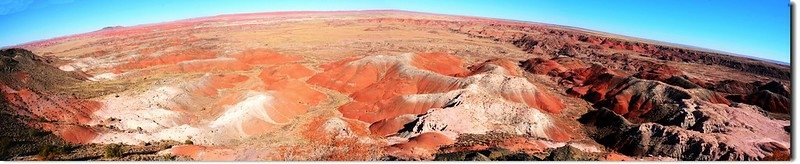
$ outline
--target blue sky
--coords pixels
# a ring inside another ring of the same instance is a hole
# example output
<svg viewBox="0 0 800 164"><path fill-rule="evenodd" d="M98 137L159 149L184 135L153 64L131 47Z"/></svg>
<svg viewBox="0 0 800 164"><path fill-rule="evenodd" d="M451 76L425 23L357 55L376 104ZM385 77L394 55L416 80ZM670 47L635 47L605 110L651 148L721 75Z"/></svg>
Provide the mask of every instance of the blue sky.
<svg viewBox="0 0 800 164"><path fill-rule="evenodd" d="M408 1L368 1L364 0L346 1L319 0L313 1L287 1L235 0L223 1L201 0L18 0L0 0L0 46L9 46L42 39L93 31L104 27L120 25L127 26L222 14L277 11L310 10L324 11L333 10L395 9L426 12L499 18L548 23L572 26L612 33L719 50L785 62L789 63L790 55L789 1L781 0L617 0L610 1L582 0L566 0L478 1L474 0L458 1L447 0L431 1L412 0Z"/></svg>

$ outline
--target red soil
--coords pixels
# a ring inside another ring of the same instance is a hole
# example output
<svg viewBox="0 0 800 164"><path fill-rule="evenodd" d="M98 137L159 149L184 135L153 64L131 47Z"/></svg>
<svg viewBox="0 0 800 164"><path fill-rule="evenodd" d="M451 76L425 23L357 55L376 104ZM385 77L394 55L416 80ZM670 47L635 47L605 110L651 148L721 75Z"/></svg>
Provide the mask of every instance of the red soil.
<svg viewBox="0 0 800 164"><path fill-rule="evenodd" d="M450 84L433 80L422 79L426 77L405 77L393 71L386 74L382 80L369 86L367 89L356 92L351 95L354 101L344 105L339 108L345 117L358 119L370 123L383 119L395 117L404 114L420 114L425 113L428 109L445 105L446 101L429 100L422 102L412 102L402 98L402 95L443 92L459 88L458 84Z"/></svg>
<svg viewBox="0 0 800 164"><path fill-rule="evenodd" d="M216 53L210 50L200 49L188 49L170 53L165 55L159 56L147 56L131 62L121 65L117 66L115 69L115 73L120 73L124 72L128 70L137 69L149 68L150 67L162 65L173 65L185 61L216 58Z"/></svg>
<svg viewBox="0 0 800 164"><path fill-rule="evenodd" d="M411 64L417 68L431 71L435 72L439 74L452 76L466 73L468 71L464 67L464 63L461 59L456 56L444 53L438 52L431 53L424 53L414 54Z"/></svg>
<svg viewBox="0 0 800 164"><path fill-rule="evenodd" d="M567 71L567 68L556 62L557 61L543 59L541 58L533 58L522 62L521 67L527 71L536 74L541 74L555 76L563 72Z"/></svg>
<svg viewBox="0 0 800 164"><path fill-rule="evenodd" d="M497 146L507 149L510 151L515 152L523 151L527 153L539 153L545 151L548 147L542 143L538 140L533 140L528 138L522 137L514 137L501 141Z"/></svg>
<svg viewBox="0 0 800 164"><path fill-rule="evenodd" d="M572 140L573 134L579 133L575 130L578 127L571 127L567 126L562 123L558 122L554 122L554 124L552 127L545 129L545 133L547 134L548 138L552 140L553 141L562 142L566 142Z"/></svg>
<svg viewBox="0 0 800 164"><path fill-rule="evenodd" d="M252 69L254 65L269 65L284 64L297 61L302 60L302 57L283 55L273 51L265 49L254 49L246 50L240 53L232 55L231 58L225 57L217 57L216 52L199 49L190 49L183 51L175 52L170 54L156 57L139 59L139 60L118 66L114 70L115 73L120 73L135 69L144 69L134 73L138 75L147 75L163 73L189 73L208 72L231 71L240 71ZM301 67L295 64L291 64L286 68L282 68L282 70L288 70ZM306 72L300 72L300 75L304 75L309 74ZM281 70L272 70L276 72Z"/></svg>
<svg viewBox="0 0 800 164"><path fill-rule="evenodd" d="M49 121L53 121L68 124L84 124L91 121L91 114L102 106L102 103L93 101L68 98L56 95L48 96L42 96L38 93L24 88L17 91L0 83L0 90L4 99L8 101L10 107L17 113L23 115L27 115L34 118L40 118ZM87 143L93 139L97 134L91 129L79 126L68 125L60 126L44 123L40 123L41 128L50 131L69 142L76 143ZM38 123L30 123L35 125Z"/></svg>
<svg viewBox="0 0 800 164"><path fill-rule="evenodd" d="M4 97L8 102L10 106L22 114L54 121L59 121L71 123L77 123L81 124L89 122L91 119L91 113L100 108L103 105L101 103L88 100L83 100L63 97L55 95L53 96L42 96L38 93L24 88L17 90L15 90L0 83L0 91L2 91Z"/></svg>
<svg viewBox="0 0 800 164"><path fill-rule="evenodd" d="M471 72L470 75L473 75L493 70L492 66L499 66L503 68L506 72L505 73L512 76L521 76L522 72L518 69L519 67L517 62L507 59L491 59L470 67Z"/></svg>
<svg viewBox="0 0 800 164"><path fill-rule="evenodd" d="M182 62L175 65L162 69L162 71L169 72L183 73L198 72L203 72L226 71L235 71L248 70L252 68L251 66L237 60L228 58L219 58L215 59L198 60Z"/></svg>
<svg viewBox="0 0 800 164"><path fill-rule="evenodd" d="M302 135L311 145L335 147L327 152L322 152L324 160L362 160L369 159L366 155L379 153L380 148L384 144L376 143L364 142L364 139L373 139L364 123L356 120L334 117L321 116L315 118L309 123L304 125L306 130L302 131ZM306 154L314 152L313 147L305 146L292 146L280 151L289 151L293 154Z"/></svg>
<svg viewBox="0 0 800 164"><path fill-rule="evenodd" d="M301 57L283 55L271 50L265 49L251 49L243 51L237 54L232 55L232 57L237 59L245 63L253 65L268 64L276 64L292 62L298 61L302 59Z"/></svg>
<svg viewBox="0 0 800 164"><path fill-rule="evenodd" d="M272 95L276 98L267 108L267 113L275 122L280 123L285 123L298 116L298 115L306 113L308 111L308 107L303 104L303 100L299 100L299 98L303 98L295 94L290 92L276 92Z"/></svg>
<svg viewBox="0 0 800 164"><path fill-rule="evenodd" d="M180 156L186 156L196 160L207 161L231 161L236 160L236 155L234 151L229 149L208 147L204 146L194 145L182 145L176 146L171 148L170 150L172 154Z"/></svg>
<svg viewBox="0 0 800 164"><path fill-rule="evenodd" d="M615 153L609 153L609 154L605 156L605 160L608 161L630 161L635 160L627 156L621 154Z"/></svg>
<svg viewBox="0 0 800 164"><path fill-rule="evenodd" d="M194 73L217 72L242 71L252 69L252 66L232 58L215 58L213 59L207 59L186 61L182 62L172 65L168 65L144 69L133 73L132 75L140 75L138 76L151 75L173 73Z"/></svg>
<svg viewBox="0 0 800 164"><path fill-rule="evenodd" d="M624 73L609 69L604 67L605 66L599 65L594 64L590 66L585 68L574 69L572 72L573 73L572 77L567 78L575 82L575 84L580 84L578 85L584 84L584 81L590 79L595 79L599 76L606 74L608 74L616 76L621 76L625 75Z"/></svg>
<svg viewBox="0 0 800 164"><path fill-rule="evenodd" d="M307 130L302 132L303 136L310 141L315 142L322 144L328 144L332 142L338 134L336 134L326 131L326 127L325 123L331 119L340 119L345 122L344 127L339 127L353 133L349 133L354 136L369 136L370 134L369 129L362 124L354 120L344 118L322 117L318 117L313 119L310 123L306 124Z"/></svg>
<svg viewBox="0 0 800 164"><path fill-rule="evenodd" d="M238 92L233 92L228 94L222 95L215 101L212 107L212 109L224 109L225 106L228 106L233 105L241 101L244 96L244 93Z"/></svg>
<svg viewBox="0 0 800 164"><path fill-rule="evenodd" d="M309 83L332 89L346 94L350 94L357 91L365 88L379 79L379 72L376 66L369 64L361 66L355 66L342 64L338 66L323 67L325 71L316 75L315 75L308 80Z"/></svg>
<svg viewBox="0 0 800 164"><path fill-rule="evenodd" d="M500 93L505 99L516 102L524 103L531 107L533 107L547 112L556 114L561 112L565 106L559 98L548 94L542 91L520 90L513 90Z"/></svg>
<svg viewBox="0 0 800 164"><path fill-rule="evenodd" d="M663 81L673 76L679 76L684 74L681 71L674 67L669 66L665 64L656 64L652 63L654 64L646 64L639 68L639 73L633 76L635 76L644 79Z"/></svg>
<svg viewBox="0 0 800 164"><path fill-rule="evenodd" d="M195 93L199 93L201 95L211 97L217 96L218 90L222 89L231 88L235 87L237 84L245 81L249 79L249 77L241 75L235 74L220 74L218 75L212 75L209 80L207 85L201 87L196 90L195 89Z"/></svg>
<svg viewBox="0 0 800 164"><path fill-rule="evenodd" d="M317 105L322 100L327 99L326 95L314 89L309 85L298 79L311 76L314 72L306 67L298 64L288 64L286 65L272 66L264 68L258 77L263 81L266 90L273 90L278 92L278 95L285 96L287 100L309 106Z"/></svg>
<svg viewBox="0 0 800 164"><path fill-rule="evenodd" d="M302 65L291 63L293 64L288 64L275 66L271 66L263 68L261 74L260 72L259 77L263 80L265 84L271 83L279 80L283 78L288 78L297 79L312 76L315 72Z"/></svg>
<svg viewBox="0 0 800 164"><path fill-rule="evenodd" d="M387 148L387 153L393 155L410 159L417 159L422 160L431 159L433 154L437 152L440 146L456 143L453 140L442 134L437 132L427 132L411 138L409 138L408 142L393 145Z"/></svg>
<svg viewBox="0 0 800 164"><path fill-rule="evenodd" d="M345 117L358 119L370 123L383 119L395 117L404 114L412 113L417 114L423 113L432 107L444 104L418 104L414 102L406 102L398 97L402 95L424 93L433 93L447 91L458 88L458 84L450 84L431 79L426 76L409 76L400 72L408 66L402 66L403 63L391 63L363 62L359 65L352 61L357 60L353 58L334 63L341 66L328 65L322 66L327 70L312 77L308 82L345 93L350 93L354 101L344 105L339 109ZM413 55L411 65L426 70L446 75L454 75L463 74L468 71L460 66L461 60L454 56L442 53L426 53Z"/></svg>
<svg viewBox="0 0 800 164"><path fill-rule="evenodd" d="M87 144L91 142L98 134L98 133L91 129L86 127L73 125L62 125L56 129L52 129L55 134L65 140L71 143L82 144Z"/></svg>
<svg viewBox="0 0 800 164"><path fill-rule="evenodd" d="M278 128L273 124L257 119L248 119L243 122L242 130L245 134L250 136L264 134L270 132L272 132ZM291 115L291 116L272 116L276 114L275 110L267 110L271 118L275 121L279 123L283 123L288 122L287 120L292 118L299 114L306 113L303 110L302 113L285 113ZM291 112L296 112L294 111L288 111ZM292 117L290 118L285 118L287 117Z"/></svg>
<svg viewBox="0 0 800 164"><path fill-rule="evenodd" d="M395 117L393 118L381 120L370 125L369 128L372 133L372 134L380 136L387 136L395 134L403 128L404 128L404 125L409 123L416 119L416 117Z"/></svg>

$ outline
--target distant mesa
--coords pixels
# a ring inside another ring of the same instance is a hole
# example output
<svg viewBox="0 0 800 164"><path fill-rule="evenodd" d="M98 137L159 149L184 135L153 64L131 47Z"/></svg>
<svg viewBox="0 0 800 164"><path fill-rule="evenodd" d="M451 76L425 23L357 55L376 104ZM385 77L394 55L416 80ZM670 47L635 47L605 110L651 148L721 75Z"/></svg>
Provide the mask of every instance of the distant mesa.
<svg viewBox="0 0 800 164"><path fill-rule="evenodd" d="M126 26L109 26L101 28L101 30L107 30L114 29L123 28Z"/></svg>

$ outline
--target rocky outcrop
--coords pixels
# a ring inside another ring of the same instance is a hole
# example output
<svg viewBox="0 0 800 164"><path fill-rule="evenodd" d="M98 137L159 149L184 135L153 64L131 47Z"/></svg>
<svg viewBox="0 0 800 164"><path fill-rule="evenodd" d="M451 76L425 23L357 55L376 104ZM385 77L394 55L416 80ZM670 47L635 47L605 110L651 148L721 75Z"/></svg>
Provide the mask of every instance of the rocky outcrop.
<svg viewBox="0 0 800 164"><path fill-rule="evenodd" d="M38 56L27 50L21 49L6 49L0 51L0 60L2 60L0 75L0 99L9 114L17 116L20 121L24 121L35 128L51 131L55 134L72 143L87 143L97 134L94 130L83 125L91 120L91 113L103 105L95 101L76 98L71 90L66 89L86 79L82 75L75 72L66 72L47 64L49 59Z"/></svg>
<svg viewBox="0 0 800 164"><path fill-rule="evenodd" d="M660 120L675 113L680 108L679 104L682 100L695 98L712 102L726 104L730 103L724 97L713 92L702 90L688 90L657 81L637 79L633 77L623 78L609 74L605 74L586 82L587 85L575 88L575 90L587 89L586 94L580 95L589 102L594 102L596 107L601 107L608 108L621 115L635 122L652 122Z"/></svg>
<svg viewBox="0 0 800 164"><path fill-rule="evenodd" d="M29 126L26 119L19 119L19 117L10 113L11 109L5 105L1 98L0 100L0 127L0 153L0 159L5 161L15 157L36 155L40 150L41 148L49 146L53 148L67 146L70 144L51 132L39 130L38 128Z"/></svg>
<svg viewBox="0 0 800 164"><path fill-rule="evenodd" d="M77 72L66 72L47 64L52 62L53 59L42 57L34 54L28 50L16 48L0 50L0 73L4 76L0 76L0 80L3 84L15 89L24 88L30 89L39 92L45 92L53 94L66 91L63 87L73 85L87 79L84 74Z"/></svg>
<svg viewBox="0 0 800 164"><path fill-rule="evenodd" d="M642 66L638 68L638 72L632 76L639 78L651 80L664 81L669 78L675 76L680 76L684 74L681 71L676 68L669 66L665 64L660 64L651 63L643 65Z"/></svg>
<svg viewBox="0 0 800 164"><path fill-rule="evenodd" d="M710 90L712 90L724 93L735 94L740 94L745 95L750 94L756 91L758 89L756 89L760 84L753 82L755 83L746 83L736 80L724 80L719 82L714 85L709 87Z"/></svg>
<svg viewBox="0 0 800 164"><path fill-rule="evenodd" d="M449 94L454 96L451 100L453 105L442 108L433 108L426 113L419 116L413 121L406 124L403 128L398 130L399 136L412 136L421 133L432 131L442 132L447 135L454 138L459 134L465 133L472 134L485 134L489 132L496 132L518 134L561 141L568 140L569 134L563 128L559 128L557 123L546 114L536 109L517 104L508 103L504 103L496 97L481 90L473 89L469 89Z"/></svg>
<svg viewBox="0 0 800 164"><path fill-rule="evenodd" d="M534 59L529 59L521 62L520 67L529 72L536 74L541 74L553 76L557 76L562 73L568 70L566 68L555 61L551 60L548 60L540 58L532 58Z"/></svg>
<svg viewBox="0 0 800 164"><path fill-rule="evenodd" d="M683 88L688 89L702 88L702 86L698 85L684 77L678 76L673 76L663 81L664 82L671 85L678 86Z"/></svg>
<svg viewBox="0 0 800 164"><path fill-rule="evenodd" d="M769 112L789 114L790 113L791 101L790 99L782 95L773 92L768 90L762 90L755 93L749 95L744 98L743 103L755 105L760 107L764 110Z"/></svg>
<svg viewBox="0 0 800 164"><path fill-rule="evenodd" d="M779 82L773 81L764 84L758 80L750 83L746 83L735 80L724 80L711 87L712 90L731 94L725 97L731 101L755 105L760 107L765 111L776 113L788 114L790 109L790 90L784 85Z"/></svg>
<svg viewBox="0 0 800 164"><path fill-rule="evenodd" d="M636 156L650 155L671 157L683 160L758 160L779 154L788 149L789 138L788 133L774 133L789 122L772 120L761 113L754 107L745 105L730 107L725 105L708 103L703 101L685 100L683 104L682 113L666 119L659 123L652 123L632 124L623 117L605 109L589 112L580 119L581 122L596 128L593 136L598 142L627 155Z"/></svg>
<svg viewBox="0 0 800 164"><path fill-rule="evenodd" d="M628 77L607 73L595 74L603 69L596 69L585 74L589 77L580 85L569 90L593 104L599 110L591 111L578 120L597 129L590 130L593 137L600 143L623 154L631 156L660 156L676 158L683 160L759 160L779 155L788 149L788 133L774 133L789 122L770 119L756 107L751 105L732 103L722 94L696 86L686 79L675 79L681 75L661 76L663 71L646 71ZM747 93L745 88L756 88L745 85L739 85L735 82L724 82L720 85L716 85L714 89ZM762 89L761 97L774 98L781 96ZM755 97L745 97L744 102ZM783 101L767 100L774 103ZM773 84L771 88L781 88ZM636 77L654 79L650 80L641 79ZM767 139L756 140L762 137Z"/></svg>
<svg viewBox="0 0 800 164"><path fill-rule="evenodd" d="M789 97L791 93L789 89L785 85L780 83L781 82L774 81L772 81L768 83L758 87L758 90L762 91L765 90L782 96Z"/></svg>

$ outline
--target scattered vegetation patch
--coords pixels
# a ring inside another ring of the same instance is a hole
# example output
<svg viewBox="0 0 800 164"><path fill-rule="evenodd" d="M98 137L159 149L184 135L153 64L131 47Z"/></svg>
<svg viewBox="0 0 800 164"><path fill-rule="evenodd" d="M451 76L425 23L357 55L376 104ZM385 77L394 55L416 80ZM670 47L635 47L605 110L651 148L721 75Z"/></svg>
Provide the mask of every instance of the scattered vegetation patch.
<svg viewBox="0 0 800 164"><path fill-rule="evenodd" d="M177 157L173 155L169 154L164 154L163 156L162 154L162 159L165 160L169 161L173 161L177 160Z"/></svg>
<svg viewBox="0 0 800 164"><path fill-rule="evenodd" d="M8 154L7 149L11 148L11 147L13 143L9 138L3 137L1 138L0 139L0 157L6 157Z"/></svg>
<svg viewBox="0 0 800 164"><path fill-rule="evenodd" d="M37 155L39 157L42 159L47 160L51 160L55 159L56 156L61 155L68 153L70 148L66 145L62 146L51 145L47 144L49 145L43 145L41 146Z"/></svg>
<svg viewBox="0 0 800 164"><path fill-rule="evenodd" d="M104 157L107 158L113 158L120 157L123 155L124 151L124 147L120 144L109 144L104 147Z"/></svg>
<svg viewBox="0 0 800 164"><path fill-rule="evenodd" d="M43 133L38 130L31 128L30 129L26 129L25 132L26 136L31 137L38 137L43 134Z"/></svg>

